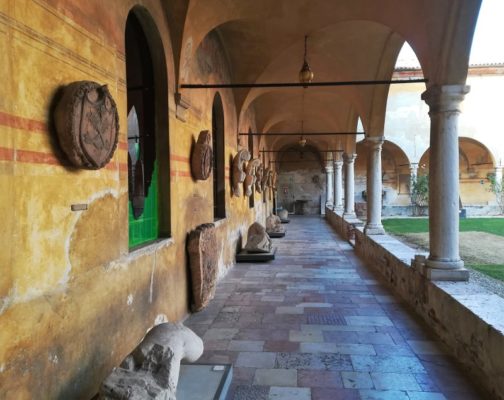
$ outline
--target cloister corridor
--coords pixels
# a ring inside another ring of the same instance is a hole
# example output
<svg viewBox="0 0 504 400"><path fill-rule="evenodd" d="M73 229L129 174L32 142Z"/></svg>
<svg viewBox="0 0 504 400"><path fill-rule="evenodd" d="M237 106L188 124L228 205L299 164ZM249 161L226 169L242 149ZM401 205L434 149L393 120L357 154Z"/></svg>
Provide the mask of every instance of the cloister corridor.
<svg viewBox="0 0 504 400"><path fill-rule="evenodd" d="M268 263L251 263L237 264L218 285L215 298L207 309L188 318L184 323L203 338L205 349L200 363L233 363L233 379L228 399L242 400L246 399L307 400L331 399L458 400L487 398L446 351L429 327L419 320L355 254L350 244L340 239L327 222L319 216L292 216L285 238L272 240L277 248L276 259Z"/></svg>

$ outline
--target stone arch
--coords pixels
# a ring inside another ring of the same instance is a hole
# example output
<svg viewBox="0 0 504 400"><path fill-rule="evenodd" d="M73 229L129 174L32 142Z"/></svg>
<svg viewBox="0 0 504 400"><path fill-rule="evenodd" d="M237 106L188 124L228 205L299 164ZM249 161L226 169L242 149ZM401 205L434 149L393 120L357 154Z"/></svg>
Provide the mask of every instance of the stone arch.
<svg viewBox="0 0 504 400"><path fill-rule="evenodd" d="M212 175L213 183L213 209L214 220L226 218L226 203L225 180L225 122L224 109L221 96L219 92L216 92L213 99L212 106L212 128L213 162L213 171Z"/></svg>
<svg viewBox="0 0 504 400"><path fill-rule="evenodd" d="M125 32L128 129L128 169L130 210L129 215L129 243L131 248L161 237L170 236L171 230L170 195L170 175L169 146L168 86L168 74L163 43L155 22L147 9L141 6L135 6L129 12L126 23Z"/></svg>

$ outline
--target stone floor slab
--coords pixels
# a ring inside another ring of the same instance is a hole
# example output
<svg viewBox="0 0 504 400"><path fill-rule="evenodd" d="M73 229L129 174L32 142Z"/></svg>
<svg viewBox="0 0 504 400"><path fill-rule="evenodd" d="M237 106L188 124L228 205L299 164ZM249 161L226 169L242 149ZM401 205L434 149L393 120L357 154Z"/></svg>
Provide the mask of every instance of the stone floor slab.
<svg viewBox="0 0 504 400"><path fill-rule="evenodd" d="M374 385L377 390L401 390L420 391L421 389L416 380L413 374L395 373L390 373L374 372L370 374L374 384Z"/></svg>
<svg viewBox="0 0 504 400"><path fill-rule="evenodd" d="M254 380L254 385L265 386L269 386L296 387L298 378L296 370L282 369L257 369L255 373Z"/></svg>
<svg viewBox="0 0 504 400"><path fill-rule="evenodd" d="M300 388L278 387L271 387L269 394L269 400L311 400L311 392L309 388Z"/></svg>

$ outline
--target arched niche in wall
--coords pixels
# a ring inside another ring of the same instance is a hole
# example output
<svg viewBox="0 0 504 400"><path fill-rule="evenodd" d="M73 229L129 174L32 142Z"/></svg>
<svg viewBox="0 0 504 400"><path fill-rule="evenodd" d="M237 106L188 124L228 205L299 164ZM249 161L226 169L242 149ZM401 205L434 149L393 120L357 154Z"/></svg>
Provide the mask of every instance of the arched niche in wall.
<svg viewBox="0 0 504 400"><path fill-rule="evenodd" d="M220 94L216 92L212 106L212 136L214 157L213 160L213 197L214 219L215 220L226 218L225 195L225 126L224 113L222 101Z"/></svg>
<svg viewBox="0 0 504 400"><path fill-rule="evenodd" d="M128 181L129 203L129 247L132 248L170 235L170 182L169 149L167 68L162 40L153 20L145 8L138 6L132 9L127 18L125 34L128 127Z"/></svg>

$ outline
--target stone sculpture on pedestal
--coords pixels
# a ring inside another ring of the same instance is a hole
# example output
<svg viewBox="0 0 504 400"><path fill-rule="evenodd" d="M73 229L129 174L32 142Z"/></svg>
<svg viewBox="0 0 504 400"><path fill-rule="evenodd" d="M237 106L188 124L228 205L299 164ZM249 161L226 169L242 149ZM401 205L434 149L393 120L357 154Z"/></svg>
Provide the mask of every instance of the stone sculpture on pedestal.
<svg viewBox="0 0 504 400"><path fill-rule="evenodd" d="M180 363L183 359L193 363L203 354L203 341L191 330L181 324L162 323L151 329L137 348L121 363L120 367L115 368L102 384L99 395L99 400L176 400L176 390L179 377Z"/></svg>
<svg viewBox="0 0 504 400"><path fill-rule="evenodd" d="M287 220L288 218L288 211L284 209L284 210L279 211L279 216L281 220Z"/></svg>
<svg viewBox="0 0 504 400"><path fill-rule="evenodd" d="M242 149L237 154L234 158L233 161L232 171L233 195L237 197L241 197L241 185L244 181L246 177L246 174L244 170L244 166L245 162L250 160L251 156L248 150Z"/></svg>
<svg viewBox="0 0 504 400"><path fill-rule="evenodd" d="M270 215L266 220L266 231L268 235L272 233L283 233L285 230L283 226L282 225L280 217L276 215Z"/></svg>
<svg viewBox="0 0 504 400"><path fill-rule="evenodd" d="M267 253L271 252L272 246L272 242L265 229L262 225L256 222L249 227L247 235L247 242L245 248L246 251L250 253Z"/></svg>

